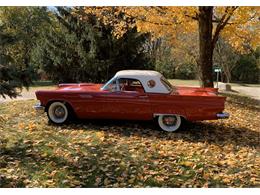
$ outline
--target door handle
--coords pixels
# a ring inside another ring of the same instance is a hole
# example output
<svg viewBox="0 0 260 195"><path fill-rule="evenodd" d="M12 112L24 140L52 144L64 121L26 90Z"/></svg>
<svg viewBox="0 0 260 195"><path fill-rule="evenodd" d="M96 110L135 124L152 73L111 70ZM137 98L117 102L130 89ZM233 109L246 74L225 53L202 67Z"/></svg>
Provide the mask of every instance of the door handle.
<svg viewBox="0 0 260 195"><path fill-rule="evenodd" d="M149 96L143 95L141 95L137 97L144 99L148 97Z"/></svg>

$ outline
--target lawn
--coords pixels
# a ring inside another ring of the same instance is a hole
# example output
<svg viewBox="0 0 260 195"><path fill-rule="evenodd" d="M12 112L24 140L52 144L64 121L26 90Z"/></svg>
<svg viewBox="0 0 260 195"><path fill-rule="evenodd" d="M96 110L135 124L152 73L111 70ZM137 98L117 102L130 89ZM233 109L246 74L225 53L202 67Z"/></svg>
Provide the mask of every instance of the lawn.
<svg viewBox="0 0 260 195"><path fill-rule="evenodd" d="M260 119L259 108L253 100L229 96L225 111L230 112L231 116L229 120L207 121L187 124L183 130L175 133L168 133L160 131L153 122L102 121L77 121L67 125L57 126L49 124L45 115L37 116L32 107L35 102L34 100L8 102L0 104L0 187L152 187L156 186L161 187L260 187L260 134L259 123Z"/></svg>
<svg viewBox="0 0 260 195"><path fill-rule="evenodd" d="M169 79L169 80L172 85L181 86L200 86L200 81L198 80L190 80L174 79ZM254 84L238 83L230 83L228 84L232 86L233 87L260 87L260 84ZM214 82L214 86L216 86L217 82L215 80ZM221 83L220 81L219 84Z"/></svg>
<svg viewBox="0 0 260 195"><path fill-rule="evenodd" d="M200 86L200 81L198 80L189 80L173 79L169 79L169 81L172 85L179 86Z"/></svg>

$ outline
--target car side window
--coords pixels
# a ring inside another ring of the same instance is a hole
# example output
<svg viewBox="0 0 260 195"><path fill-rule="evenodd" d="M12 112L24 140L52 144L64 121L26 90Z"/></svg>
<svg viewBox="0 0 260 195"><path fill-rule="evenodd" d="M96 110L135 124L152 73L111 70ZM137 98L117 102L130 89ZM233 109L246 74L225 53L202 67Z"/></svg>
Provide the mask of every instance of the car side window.
<svg viewBox="0 0 260 195"><path fill-rule="evenodd" d="M119 81L119 85L120 91L134 91L140 93L144 93L144 90L142 85L140 81L136 79L121 78L117 81Z"/></svg>

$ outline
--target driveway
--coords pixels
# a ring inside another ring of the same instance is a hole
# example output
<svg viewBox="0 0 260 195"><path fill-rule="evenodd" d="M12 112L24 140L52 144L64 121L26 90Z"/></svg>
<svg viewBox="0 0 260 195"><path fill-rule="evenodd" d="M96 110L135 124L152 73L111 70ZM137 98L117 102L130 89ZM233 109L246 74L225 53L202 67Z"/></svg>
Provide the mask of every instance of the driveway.
<svg viewBox="0 0 260 195"><path fill-rule="evenodd" d="M260 100L260 85L255 85L239 84L235 84L231 83L231 85L232 93L241 95L250 97L257 100ZM223 91L222 86L226 84L223 83L219 83L220 92L221 91Z"/></svg>
<svg viewBox="0 0 260 195"><path fill-rule="evenodd" d="M43 87L32 87L28 89L30 90L23 89L21 95L16 98L10 99L12 98L6 97L7 98L0 97L0 103L5 102L16 100L25 100L36 99L35 92L38 90L51 89L55 88L52 86L47 86Z"/></svg>

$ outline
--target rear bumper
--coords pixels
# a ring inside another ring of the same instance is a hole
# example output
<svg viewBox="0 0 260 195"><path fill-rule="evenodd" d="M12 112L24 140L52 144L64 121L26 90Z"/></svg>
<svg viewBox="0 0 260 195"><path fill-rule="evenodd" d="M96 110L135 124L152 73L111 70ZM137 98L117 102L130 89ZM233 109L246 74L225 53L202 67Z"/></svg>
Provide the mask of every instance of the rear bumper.
<svg viewBox="0 0 260 195"><path fill-rule="evenodd" d="M36 103L38 104L35 104L33 108L35 109L38 114L43 114L45 112L45 108L43 105L42 107L40 103Z"/></svg>
<svg viewBox="0 0 260 195"><path fill-rule="evenodd" d="M222 113L218 113L217 116L218 119L225 119L229 118L230 114L229 116L229 113L224 112Z"/></svg>

